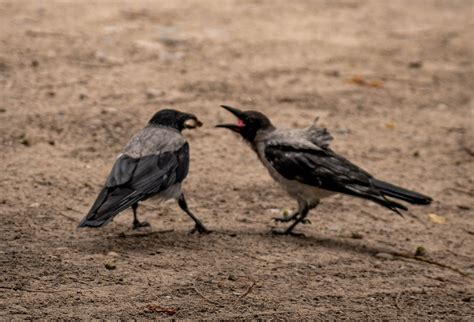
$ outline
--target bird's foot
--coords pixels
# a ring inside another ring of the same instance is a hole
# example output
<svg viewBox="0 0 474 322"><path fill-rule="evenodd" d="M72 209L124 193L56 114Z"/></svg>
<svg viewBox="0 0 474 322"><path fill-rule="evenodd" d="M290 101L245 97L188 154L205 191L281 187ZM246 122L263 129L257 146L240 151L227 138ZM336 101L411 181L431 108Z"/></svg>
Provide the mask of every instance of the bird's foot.
<svg viewBox="0 0 474 322"><path fill-rule="evenodd" d="M273 217L273 219L277 222L286 223L292 221L297 220L298 217L293 217L289 216L287 217ZM304 219L300 222L303 224L311 224L311 221L308 219Z"/></svg>
<svg viewBox="0 0 474 322"><path fill-rule="evenodd" d="M278 230L272 230L272 233L276 235L288 235L296 237L304 237L306 236L302 233L297 233L290 230L291 231L286 230L282 231Z"/></svg>
<svg viewBox="0 0 474 322"><path fill-rule="evenodd" d="M133 222L133 230L138 229L142 227L149 227L150 225L149 223L145 221L141 222L137 220Z"/></svg>
<svg viewBox="0 0 474 322"><path fill-rule="evenodd" d="M194 234L196 231L201 234L207 234L211 233L211 231L207 229L204 225L201 224L201 225L196 224L194 228L188 233L190 234Z"/></svg>
<svg viewBox="0 0 474 322"><path fill-rule="evenodd" d="M273 217L273 218L276 222L280 222L285 223L289 222L293 220L294 220L296 219L289 216L284 216L282 217Z"/></svg>

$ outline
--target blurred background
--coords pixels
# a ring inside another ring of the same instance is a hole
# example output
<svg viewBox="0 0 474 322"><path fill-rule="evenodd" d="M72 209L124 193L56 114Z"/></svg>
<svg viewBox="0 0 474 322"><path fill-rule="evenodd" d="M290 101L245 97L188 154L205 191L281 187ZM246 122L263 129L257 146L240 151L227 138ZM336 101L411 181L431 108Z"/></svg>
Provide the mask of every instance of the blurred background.
<svg viewBox="0 0 474 322"><path fill-rule="evenodd" d="M451 318L472 316L472 287L469 279L450 269L394 258L393 252L413 253L420 245L435 259L470 274L474 272L473 213L474 206L473 53L473 1L446 1L282 1L230 1L0 1L0 126L3 171L0 175L0 251L1 269L0 316L24 318L78 317L85 318L160 318L170 314L155 307L171 308L175 318L233 318L238 317L307 318L322 317L371 318L406 317ZM281 127L306 127L317 115L335 138L333 149L382 179L428 194L436 201L428 208L412 208L413 217L399 218L376 205L340 196L327 199L310 216L313 224L302 227L307 239L277 238L269 234L273 216L296 206L268 176L256 157L235 135L212 127L233 117L218 107L222 104L262 111ZM197 114L206 126L185 134L191 145L191 171L184 188L191 208L215 233L208 236L187 236L191 224L173 203L145 205L143 218L152 223L152 232L129 232L131 213L126 212L101 230L76 230L76 226L90 206L122 146L157 110L169 107Z"/></svg>

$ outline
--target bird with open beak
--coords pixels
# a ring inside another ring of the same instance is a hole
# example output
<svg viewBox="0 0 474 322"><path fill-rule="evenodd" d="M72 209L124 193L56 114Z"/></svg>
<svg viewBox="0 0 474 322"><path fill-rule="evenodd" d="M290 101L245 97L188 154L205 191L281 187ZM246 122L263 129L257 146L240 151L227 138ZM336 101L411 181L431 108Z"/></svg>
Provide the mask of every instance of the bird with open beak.
<svg viewBox="0 0 474 322"><path fill-rule="evenodd" d="M189 165L189 145L180 132L185 129L193 129L203 125L195 115L169 109L163 109L155 114L148 123L145 128L140 131L130 140L116 160L108 177L105 184L85 218L80 222L79 227L100 227L111 221L114 217L127 208L131 207L133 211L133 229L150 225L146 222L140 222L137 217L137 209L140 201L152 198L162 201L170 199L176 199L181 209L192 218L195 224L194 228L191 232L207 233L208 231L198 218L189 210L185 197L181 190L181 186L188 173Z"/></svg>
<svg viewBox="0 0 474 322"><path fill-rule="evenodd" d="M264 114L256 111L244 111L228 106L221 106L238 118L236 124L220 124L216 127L226 128L237 133L250 145L270 174L298 203L298 210L290 216L275 219L282 222L292 222L285 231L273 231L278 234L287 234L298 235L292 231L299 223L307 221L306 217L309 211L317 206L321 199L336 193L340 193L370 200L383 206L401 215L400 210L408 210L405 206L388 198L389 197L408 202L412 204L425 205L430 204L433 199L422 194L376 179L370 174L331 150L329 146L333 138L326 129L319 127L315 124L305 129L286 129L276 128Z"/></svg>

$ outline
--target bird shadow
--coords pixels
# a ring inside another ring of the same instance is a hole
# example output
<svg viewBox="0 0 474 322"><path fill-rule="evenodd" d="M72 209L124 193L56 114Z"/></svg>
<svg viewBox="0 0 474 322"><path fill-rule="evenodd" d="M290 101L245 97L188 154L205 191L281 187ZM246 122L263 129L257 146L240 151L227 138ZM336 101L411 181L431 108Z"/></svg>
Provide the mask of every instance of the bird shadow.
<svg viewBox="0 0 474 322"><path fill-rule="evenodd" d="M169 230L160 230L133 232L128 231L122 232L111 231L106 235L96 235L78 240L74 247L85 253L106 253L110 251L148 253L152 251L165 251L171 249L177 250L208 251L216 247L225 248L235 251L236 245L250 245L255 243L266 244L268 249L293 244L303 247L320 247L328 249L372 256L378 253L393 253L398 251L385 246L377 246L368 244L362 241L345 237L329 237L310 235L300 237L275 235L270 231L265 231L253 229L231 229L215 230L209 234L191 234L183 230L167 229Z"/></svg>

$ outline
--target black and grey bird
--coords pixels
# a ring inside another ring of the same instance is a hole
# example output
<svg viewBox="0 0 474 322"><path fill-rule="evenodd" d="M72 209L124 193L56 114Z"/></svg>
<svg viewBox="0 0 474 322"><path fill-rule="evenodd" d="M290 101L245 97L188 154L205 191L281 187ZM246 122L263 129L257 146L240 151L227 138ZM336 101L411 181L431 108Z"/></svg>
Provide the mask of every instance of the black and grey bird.
<svg viewBox="0 0 474 322"><path fill-rule="evenodd" d="M146 222L140 222L137 217L137 210L139 202L154 197L160 201L171 199L176 199L181 209L189 215L195 223L195 227L192 232L206 233L208 231L198 218L188 209L185 197L181 190L181 186L188 173L189 165L189 145L180 132L184 129L193 129L202 125L197 116L170 109L163 109L155 114L144 128L131 139L117 158L103 188L85 218L80 222L79 227L99 227L110 222L114 217L127 208L132 207L134 217L133 224L134 229L150 225Z"/></svg>
<svg viewBox="0 0 474 322"><path fill-rule="evenodd" d="M405 206L388 198L389 197L408 202L412 204L425 205L430 204L433 199L424 195L377 179L367 172L331 150L329 146L333 138L326 129L316 126L317 118L312 126L302 129L288 129L276 128L264 114L256 111L244 111L228 106L221 106L239 118L237 124L221 124L216 126L229 129L241 135L244 140L248 142L270 174L298 203L298 210L290 216L276 219L283 222L294 222L284 231L275 233L293 234L293 228L301 222L305 222L309 211L317 206L322 198L338 193L345 194L370 200L383 206L401 215L400 210L408 210Z"/></svg>

